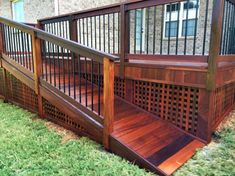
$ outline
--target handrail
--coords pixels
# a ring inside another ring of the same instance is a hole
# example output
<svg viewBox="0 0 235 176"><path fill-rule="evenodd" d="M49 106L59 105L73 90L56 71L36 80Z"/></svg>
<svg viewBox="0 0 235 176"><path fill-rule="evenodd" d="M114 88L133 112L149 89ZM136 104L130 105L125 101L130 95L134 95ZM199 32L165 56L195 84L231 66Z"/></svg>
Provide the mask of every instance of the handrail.
<svg viewBox="0 0 235 176"><path fill-rule="evenodd" d="M147 7L151 6L164 4L178 2L183 1L185 0L146 0L129 0L124 2L111 4L112 5L107 5L95 8L88 9L79 11L78 12L68 13L56 16L56 18L54 17L49 17L40 19L37 21L43 24L49 23L53 21L54 22L61 19L66 20L77 18L78 16L81 17L81 15L88 15L85 17L87 17L95 15L99 15L99 12L103 13L101 14L108 13L120 12L120 8L122 5L127 6L126 10L131 10L133 9Z"/></svg>
<svg viewBox="0 0 235 176"><path fill-rule="evenodd" d="M39 38L53 43L61 46L74 52L82 55L85 57L91 57L95 59L97 61L103 63L103 58L107 58L111 60L112 61L118 61L119 59L119 57L91 48L88 47L81 44L77 43L73 41L68 40L46 32L42 30L36 28L20 23L8 19L3 17L0 17L0 22L4 23L5 24L19 29L29 34L34 35Z"/></svg>
<svg viewBox="0 0 235 176"><path fill-rule="evenodd" d="M120 57L96 50L77 43L46 32L36 28L1 17L0 18L0 24L3 25L4 30L0 34L0 38L4 33L4 38L3 42L7 42L10 51L6 50L5 45L0 46L4 48L4 51L9 53L8 57L20 65L23 63L24 68L28 69L24 63L27 59L24 51L25 39L24 35L26 34L30 36L32 50L30 50L30 58L33 62L34 84L34 90L38 98L38 108L39 116L43 118L43 104L41 90L42 83L40 81L41 79L45 79L47 83L51 85L71 98L75 100L89 112L94 120L98 122L96 117L101 118L100 120L103 124L103 144L108 150L109 146L109 135L113 132L114 112L114 61L118 61ZM15 51L15 43L22 49L20 52L20 61L13 55L18 55ZM91 80L89 81L87 70L89 64L90 64L91 74ZM17 38L12 35L15 30L20 31ZM57 55L51 56L50 49L55 55L55 48L57 48ZM96 85L94 79L96 73L98 85ZM101 78L103 75L103 88L101 84ZM88 105L88 97L92 101ZM96 103L98 104L98 110L95 109ZM65 59L64 55L65 50L67 55ZM85 89L85 94L82 93L82 89ZM78 110L82 108L75 105ZM76 97L78 92L80 97ZM101 101L103 101L103 106L101 106ZM24 76L28 77L27 72ZM90 89L91 93L88 92L88 88ZM21 38L21 42L19 39L19 34ZM49 70L46 69L49 64ZM28 40L26 44L30 44ZM61 49L61 53L59 53L59 49ZM67 66L65 69L65 61ZM71 91L73 91L73 95L71 95ZM101 69L101 64L104 69ZM66 88L69 93L66 93ZM65 82L67 78L68 83ZM68 84L68 89L66 85L66 84ZM62 69L60 64L62 64ZM83 84L85 78L84 86Z"/></svg>

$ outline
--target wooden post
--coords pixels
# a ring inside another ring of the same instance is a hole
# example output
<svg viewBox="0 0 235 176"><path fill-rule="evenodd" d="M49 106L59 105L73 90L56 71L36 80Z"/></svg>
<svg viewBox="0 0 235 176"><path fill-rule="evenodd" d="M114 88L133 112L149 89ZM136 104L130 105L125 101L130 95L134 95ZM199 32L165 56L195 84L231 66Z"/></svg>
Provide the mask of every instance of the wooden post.
<svg viewBox="0 0 235 176"><path fill-rule="evenodd" d="M198 136L208 142L210 142L211 139L213 114L214 110L214 94L216 87L216 77L218 69L218 58L220 54L220 46L222 38L221 39L224 10L224 6L225 0L214 0L213 6L212 19L212 26L210 42L209 58L208 65L207 81L206 85L206 89L201 95L200 101L199 104L200 105L199 110L199 117L198 128L203 129Z"/></svg>
<svg viewBox="0 0 235 176"><path fill-rule="evenodd" d="M208 143L211 141L212 125L213 108L214 104L214 95L213 91L209 91L205 89L200 89L199 92L198 112L198 120L197 125L198 123L196 136Z"/></svg>
<svg viewBox="0 0 235 176"><path fill-rule="evenodd" d="M42 65L41 50L41 46L40 39L36 37L35 32L32 36L33 55L34 63L34 71L35 87L35 91L38 96L38 112L40 117L43 118L43 112L42 97L40 93L40 79L42 72Z"/></svg>
<svg viewBox="0 0 235 176"><path fill-rule="evenodd" d="M69 26L70 36L70 40L77 42L78 37L77 34L77 21L73 19L73 16L71 16L71 18L69 22Z"/></svg>
<svg viewBox="0 0 235 176"><path fill-rule="evenodd" d="M4 98L4 102L7 103L8 101L8 90L9 90L7 82L7 72L5 68L3 68L3 84Z"/></svg>
<svg viewBox="0 0 235 176"><path fill-rule="evenodd" d="M120 8L121 20L121 26L120 31L121 35L120 42L120 77L123 78L125 74L125 62L129 61L128 60L127 57L126 57L129 51L129 12L127 12L125 4L121 4Z"/></svg>
<svg viewBox="0 0 235 176"><path fill-rule="evenodd" d="M104 82L103 96L104 108L104 121L103 140L104 148L109 149L109 137L110 135L113 131L114 113L114 62L113 62L106 58L104 58L103 66Z"/></svg>
<svg viewBox="0 0 235 176"><path fill-rule="evenodd" d="M3 49L3 27L1 22L0 24L0 59L1 60ZM0 65L1 66L2 65L1 62L0 60Z"/></svg>
<svg viewBox="0 0 235 176"><path fill-rule="evenodd" d="M212 26L210 43L209 58L208 65L207 84L206 86L207 90L214 90L216 86L216 82L217 66L217 59L220 54L220 44L222 39L221 38L223 22L224 6L225 0L214 0L212 16Z"/></svg>

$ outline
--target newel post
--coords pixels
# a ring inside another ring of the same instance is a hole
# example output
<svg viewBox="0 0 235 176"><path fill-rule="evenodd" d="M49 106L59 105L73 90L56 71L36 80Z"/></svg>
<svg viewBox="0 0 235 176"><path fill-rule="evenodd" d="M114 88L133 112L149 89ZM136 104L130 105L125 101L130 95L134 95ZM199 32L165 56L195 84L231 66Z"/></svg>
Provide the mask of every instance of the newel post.
<svg viewBox="0 0 235 176"><path fill-rule="evenodd" d="M34 64L34 70L35 88L35 92L38 96L38 112L40 117L42 118L43 116L42 99L42 97L40 91L40 79L42 72L42 66L41 49L41 45L40 40L41 39L37 38L35 31L32 35L32 48ZM39 28L40 28L40 26L36 26Z"/></svg>
<svg viewBox="0 0 235 176"><path fill-rule="evenodd" d="M1 86L3 86L4 96L3 94L4 98L4 102L8 102L8 93L7 78L7 72L5 68L3 68L3 85L0 85ZM2 67L2 53L4 49L4 43L3 39L4 41L3 34L4 36L3 32L4 32L3 28L3 24L1 22L0 25L0 67Z"/></svg>
<svg viewBox="0 0 235 176"><path fill-rule="evenodd" d="M214 0L213 6L212 17L212 21L211 34L209 52L208 69L207 76L206 89L200 91L199 106L198 115L199 113L198 125L198 129L202 129L201 130L198 135L201 138L208 142L210 142L211 138L211 134L213 130L212 127L213 114L215 109L214 102L215 93L216 85L216 77L218 70L218 58L220 54L220 46L222 38L221 38L223 22L224 6L225 0Z"/></svg>
<svg viewBox="0 0 235 176"><path fill-rule="evenodd" d="M104 58L103 66L104 82L103 96L104 108L104 121L103 140L103 144L106 149L109 149L109 137L110 135L113 131L114 113L114 62L109 60L108 58Z"/></svg>
<svg viewBox="0 0 235 176"><path fill-rule="evenodd" d="M123 77L124 77L125 73L125 62L129 61L128 60L127 55L129 52L129 19L129 12L128 12L125 4L121 4L120 9L120 14L121 18L120 25L121 26L120 31L121 36L120 41L120 76Z"/></svg>
<svg viewBox="0 0 235 176"><path fill-rule="evenodd" d="M218 58L220 54L220 46L222 38L222 30L223 22L224 6L225 0L214 0L213 6L212 17L212 23L211 32L209 56L208 67L207 82L206 89L210 91L215 89L216 85L216 78L217 70Z"/></svg>

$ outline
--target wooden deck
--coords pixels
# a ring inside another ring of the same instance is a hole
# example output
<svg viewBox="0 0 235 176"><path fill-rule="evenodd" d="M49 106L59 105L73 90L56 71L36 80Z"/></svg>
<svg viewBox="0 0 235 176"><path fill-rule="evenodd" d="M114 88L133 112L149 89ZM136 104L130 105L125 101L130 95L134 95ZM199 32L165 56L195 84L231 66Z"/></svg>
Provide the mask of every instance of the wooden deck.
<svg viewBox="0 0 235 176"><path fill-rule="evenodd" d="M142 161L141 165L147 165L146 167L155 172L166 175L170 175L194 155L196 150L204 146L204 144L190 135L177 128L171 124L147 112L119 97L115 95L115 102L114 115L115 113L114 131L110 137L111 145L110 150L117 154L137 163ZM73 78L70 74L70 81L68 79L69 75L65 75L65 87L60 87L61 92L65 90L65 94L69 96L68 87L68 83L70 82L70 97L75 98L78 103L80 100L80 96L79 92L81 92L81 103L84 107L86 103L85 93L87 92L87 107L91 108L92 101L91 91L92 93L91 83L87 81L87 90L85 84L86 80L82 79L81 91L78 86L74 91ZM98 88L94 85L93 93L94 111L98 113ZM58 88L59 77L57 73L55 80L53 75L51 85L57 84L57 90ZM101 117L103 114L103 95L101 90L100 101L101 99ZM60 83L64 81L64 77L60 77ZM80 80L75 76L76 82Z"/></svg>

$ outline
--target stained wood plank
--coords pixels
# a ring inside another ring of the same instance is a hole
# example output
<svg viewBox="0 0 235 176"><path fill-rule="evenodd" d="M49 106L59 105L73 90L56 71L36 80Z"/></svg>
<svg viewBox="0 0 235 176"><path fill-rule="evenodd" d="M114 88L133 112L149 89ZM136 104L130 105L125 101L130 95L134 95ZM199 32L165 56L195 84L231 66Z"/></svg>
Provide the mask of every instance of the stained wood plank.
<svg viewBox="0 0 235 176"><path fill-rule="evenodd" d="M175 154L163 162L157 167L162 170L167 174L170 175L174 172L180 167L188 160L194 155L197 149L203 147L204 145L203 143L197 140L194 140L191 142L190 143Z"/></svg>
<svg viewBox="0 0 235 176"><path fill-rule="evenodd" d="M191 142L192 142L193 138L187 135L183 135L178 138L172 143L169 145L165 147L161 150L157 152L151 156L147 158L148 161L157 166L159 165L168 158L183 148Z"/></svg>

